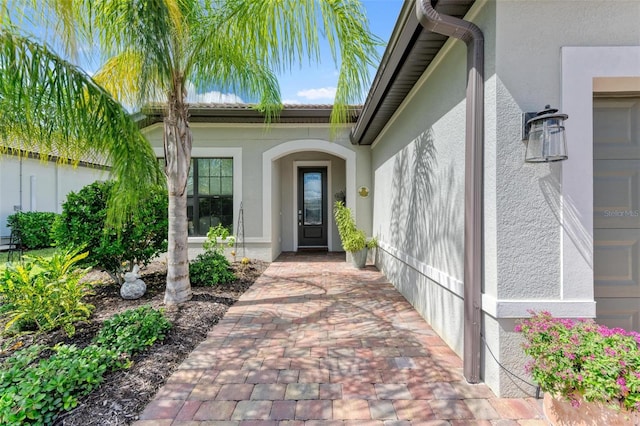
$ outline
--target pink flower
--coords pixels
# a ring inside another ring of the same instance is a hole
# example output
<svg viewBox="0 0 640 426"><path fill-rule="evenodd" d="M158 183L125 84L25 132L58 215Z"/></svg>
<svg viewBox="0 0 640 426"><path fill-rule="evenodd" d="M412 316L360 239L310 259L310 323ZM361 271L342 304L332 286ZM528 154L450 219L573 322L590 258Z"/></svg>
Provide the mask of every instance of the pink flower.
<svg viewBox="0 0 640 426"><path fill-rule="evenodd" d="M623 394L624 395L628 394L629 393L629 389L626 385L626 380L623 378L625 377L619 377L616 381L616 382L620 387Z"/></svg>
<svg viewBox="0 0 640 426"><path fill-rule="evenodd" d="M531 312L531 317L520 321L515 328L516 332L520 332L525 340L522 345L525 353L530 357L525 366L526 371L540 381L543 391L558 393L568 398L574 406L580 406L578 394L589 394L594 399L605 403L619 402L623 407L640 411L639 397L640 393L640 333L602 326L589 319L572 320L552 317L549 312Z"/></svg>

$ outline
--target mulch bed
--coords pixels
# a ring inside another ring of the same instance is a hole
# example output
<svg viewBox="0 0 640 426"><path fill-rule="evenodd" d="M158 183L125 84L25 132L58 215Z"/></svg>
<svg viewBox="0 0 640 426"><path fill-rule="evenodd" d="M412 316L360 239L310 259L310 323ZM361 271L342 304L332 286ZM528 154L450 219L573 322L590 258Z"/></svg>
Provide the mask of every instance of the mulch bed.
<svg viewBox="0 0 640 426"><path fill-rule="evenodd" d="M75 409L58 417L56 425L88 426L93 425L127 425L137 420L138 416L171 374L197 345L206 338L207 333L222 318L225 313L255 281L267 267L267 262L253 261L248 265L232 264L238 279L232 283L217 287L192 287L193 296L192 300L177 307L165 310L165 314L172 323L172 328L164 340L134 357L131 368L108 374L99 388L81 400ZM71 339L60 331L46 334L23 336L18 346L24 347L37 342L51 346L60 343L74 344L79 347L88 346L104 320L118 313L147 304L155 308L164 307L163 300L166 281L166 264L155 262L140 272L147 286L147 293L139 300L125 300L120 297L119 288L103 273L93 272L91 278L107 283L96 286L94 295L89 297L89 302L96 307L89 321L76 325L76 333ZM11 354L10 350L0 354L0 360Z"/></svg>

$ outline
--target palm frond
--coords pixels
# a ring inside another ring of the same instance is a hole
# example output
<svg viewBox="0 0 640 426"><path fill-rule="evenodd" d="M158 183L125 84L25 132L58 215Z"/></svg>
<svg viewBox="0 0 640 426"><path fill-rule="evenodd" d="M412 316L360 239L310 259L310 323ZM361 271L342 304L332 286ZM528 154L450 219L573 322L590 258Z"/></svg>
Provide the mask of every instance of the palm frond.
<svg viewBox="0 0 640 426"><path fill-rule="evenodd" d="M5 26L15 25L20 27L31 26L45 32L50 44L60 48L65 55L72 58L77 58L79 37L86 29L83 10L80 6L81 2L70 0L0 0L0 25Z"/></svg>
<svg viewBox="0 0 640 426"><path fill-rule="evenodd" d="M222 22L216 20L217 27L206 26L219 37L228 37L241 45L245 54L254 58L259 62L279 72L290 70L294 64L306 60L312 63L319 63L320 57L318 33L322 33L327 39L335 63L339 64L340 72L332 117L332 123L346 122L348 115L348 105L360 102L369 85L369 66L377 63L378 55L375 46L382 45L381 41L369 32L368 22L361 3L356 0L227 0L223 8L217 10L226 16Z"/></svg>
<svg viewBox="0 0 640 426"><path fill-rule="evenodd" d="M272 121L280 111L282 106L278 80L271 68L243 50L242 45L231 39L225 37L213 39L206 39L212 35L208 32L202 35L206 40L200 49L193 53L190 74L197 90L204 90L213 86L218 90L223 91L227 90L240 96L259 100L257 108L264 113L267 122Z"/></svg>
<svg viewBox="0 0 640 426"><path fill-rule="evenodd" d="M112 166L111 173L119 182L124 192L118 196L120 205L112 209L112 223L118 224L131 213L139 198L145 194L145 186L161 182L161 172L153 151L126 110L84 72L55 54L45 45L41 45L6 28L0 28L0 144L6 146L18 142L23 149L32 150L45 155L57 154L76 161L93 155L102 157Z"/></svg>
<svg viewBox="0 0 640 426"><path fill-rule="evenodd" d="M142 68L145 61L144 54L140 51L131 49L108 59L101 69L93 75L93 79L105 89L120 102L136 110L140 109L142 79Z"/></svg>
<svg viewBox="0 0 640 426"><path fill-rule="evenodd" d="M92 22L98 32L103 55L107 60L125 54L130 55L132 51L137 52L136 57L142 60L138 63L138 98L136 104L147 101L154 96L157 86L169 88L175 73L181 69L181 65L184 61L184 49L189 29L183 10L186 0L139 0L135 1L109 0L95 0L91 2Z"/></svg>

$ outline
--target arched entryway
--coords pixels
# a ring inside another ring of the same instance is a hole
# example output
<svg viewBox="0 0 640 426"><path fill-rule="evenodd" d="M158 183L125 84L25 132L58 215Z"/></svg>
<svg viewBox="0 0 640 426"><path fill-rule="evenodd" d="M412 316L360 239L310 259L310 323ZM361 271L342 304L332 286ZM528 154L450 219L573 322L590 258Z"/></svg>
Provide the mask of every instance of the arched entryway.
<svg viewBox="0 0 640 426"><path fill-rule="evenodd" d="M326 171L327 199L327 215L330 222L327 243L330 251L338 242L331 228L333 223L330 212L335 192L344 189L347 199L355 199L356 175L356 153L345 146L324 140L294 140L279 145L263 153L263 224L263 239L271 242L273 260L283 251L294 251L298 249L299 241L297 222L298 203L295 195L300 189L298 185L298 171L305 169Z"/></svg>

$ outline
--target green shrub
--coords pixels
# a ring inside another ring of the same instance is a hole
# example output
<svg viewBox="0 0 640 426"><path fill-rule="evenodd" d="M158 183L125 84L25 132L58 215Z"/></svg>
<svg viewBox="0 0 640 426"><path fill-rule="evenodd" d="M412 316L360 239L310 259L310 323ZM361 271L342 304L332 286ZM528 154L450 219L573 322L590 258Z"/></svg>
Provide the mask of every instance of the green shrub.
<svg viewBox="0 0 640 426"><path fill-rule="evenodd" d="M224 255L224 250L225 246L231 248L234 244L236 240L235 236L231 235L228 229L221 224L219 224L215 227L211 227L207 234L207 240L203 243L203 247L206 252L214 252L219 254Z"/></svg>
<svg viewBox="0 0 640 426"><path fill-rule="evenodd" d="M111 348L117 352L131 355L144 349L152 345L159 340L163 340L167 331L171 328L171 324L164 316L162 311L155 310L148 306L142 306L142 307L115 315L110 319L104 322L102 328L94 340L94 342L102 346Z"/></svg>
<svg viewBox="0 0 640 426"><path fill-rule="evenodd" d="M167 211L167 194L165 189L159 188L149 193L147 198L138 205L135 213L119 233L112 229L106 229L107 203L114 184L109 182L95 182L85 187L78 192L68 194L62 213L54 223L52 234L57 245L61 247L87 247L89 251L88 262L108 272L117 283L123 284L124 273L132 270L134 265L145 265L155 257L167 249L168 218Z"/></svg>
<svg viewBox="0 0 640 426"><path fill-rule="evenodd" d="M53 348L54 353L50 358L37 361L44 347L35 345L14 354L3 363L0 373L0 424L19 425L24 424L45 425L52 424L55 418L60 412L69 410L77 406L79 398L89 393L101 383L105 372L128 365L119 359L117 352L107 348L93 345L80 349L72 345L59 345Z"/></svg>
<svg viewBox="0 0 640 426"><path fill-rule="evenodd" d="M44 331L62 327L69 336L75 333L74 323L90 316L93 306L84 302L83 297L91 290L91 283L80 281L87 271L78 269L75 264L87 257L87 253L78 254L75 250L65 252L58 252L49 258L36 257L19 264L8 264L0 273L0 301L3 305L2 315L8 318L6 329L14 326L20 331L31 328Z"/></svg>
<svg viewBox="0 0 640 426"><path fill-rule="evenodd" d="M515 331L522 333L525 340L523 345L524 353L530 357L524 368L544 392L571 401L571 405L578 406L582 400L599 403L614 408L640 412L640 333L619 328L610 328L596 323L591 319L576 319L556 318L547 311L537 312L530 310L531 317L518 321Z"/></svg>
<svg viewBox="0 0 640 426"><path fill-rule="evenodd" d="M208 286L213 286L218 284L222 284L234 281L236 278L224 253L225 246L232 247L235 242L235 237L229 234L228 229L219 224L215 227L211 227L207 235L207 239L203 244L205 252L197 256L195 260L189 264L189 272L190 280L193 285Z"/></svg>
<svg viewBox="0 0 640 426"><path fill-rule="evenodd" d="M189 274L191 283L195 286L213 286L217 284L221 284L234 281L236 278L230 267L230 264L224 255L214 251L208 251L198 255L194 261L189 264Z"/></svg>
<svg viewBox="0 0 640 426"><path fill-rule="evenodd" d="M20 231L22 243L25 248L30 250L49 247L53 245L53 240L51 237L51 229L58 214L50 212L19 212L7 217L7 224L13 230Z"/></svg>
<svg viewBox="0 0 640 426"><path fill-rule="evenodd" d="M45 425L52 424L59 413L75 408L80 398L99 386L106 372L129 367L130 363L129 356L163 339L171 325L161 312L147 306L115 315L112 319L105 321L93 344L81 349L71 345L59 345L53 348L54 353L51 357L39 359L46 348L38 344L17 352L0 365L0 425L20 425L24 424Z"/></svg>

